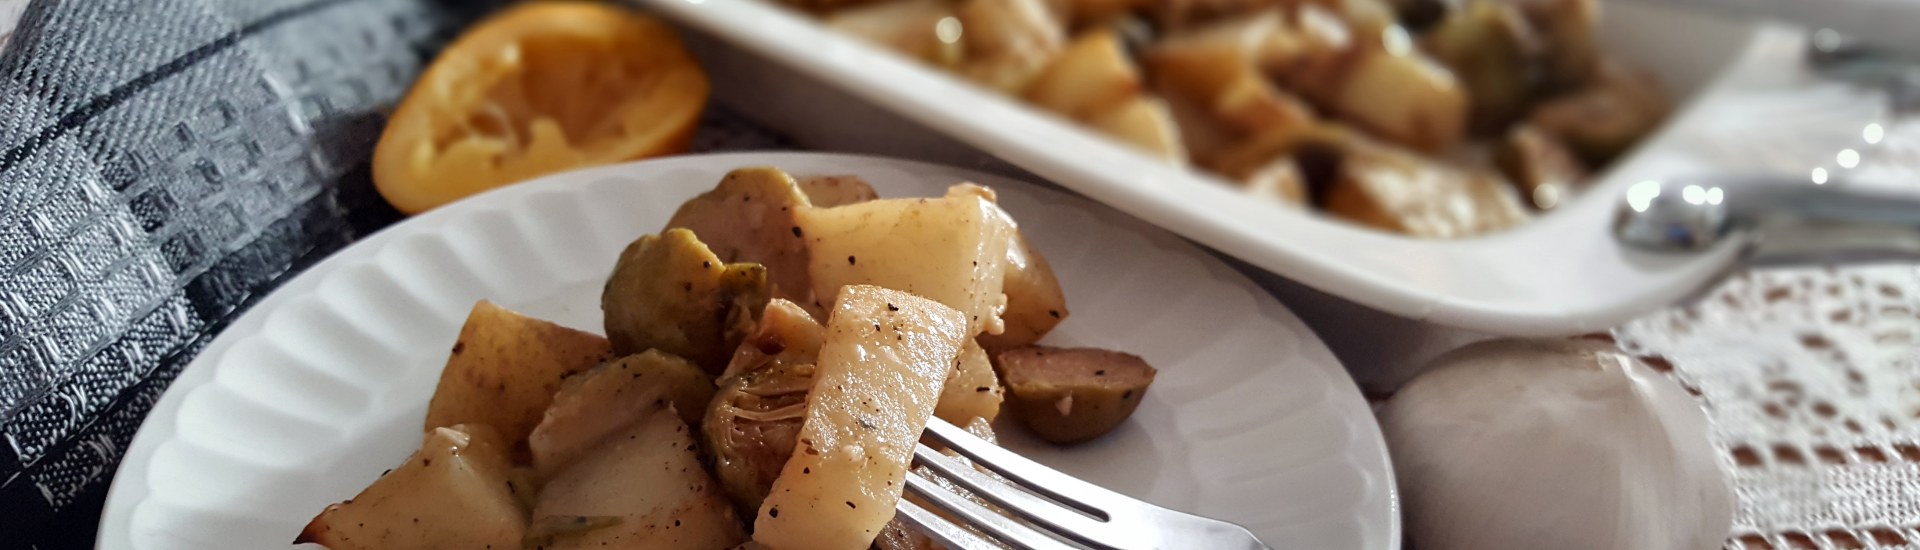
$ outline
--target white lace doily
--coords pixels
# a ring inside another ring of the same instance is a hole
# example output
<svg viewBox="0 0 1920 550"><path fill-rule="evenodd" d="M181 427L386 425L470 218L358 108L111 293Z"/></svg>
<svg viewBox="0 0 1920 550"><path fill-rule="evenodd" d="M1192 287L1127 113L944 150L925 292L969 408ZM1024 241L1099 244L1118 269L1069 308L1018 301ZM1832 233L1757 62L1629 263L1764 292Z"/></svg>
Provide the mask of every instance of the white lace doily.
<svg viewBox="0 0 1920 550"><path fill-rule="evenodd" d="M1673 376L1699 396L1713 421L1716 440L1731 461L1739 508L1728 548L1920 548L1920 346L1920 267L1836 268L1761 271L1735 278L1703 301L1639 320L1612 332L1619 345Z"/></svg>

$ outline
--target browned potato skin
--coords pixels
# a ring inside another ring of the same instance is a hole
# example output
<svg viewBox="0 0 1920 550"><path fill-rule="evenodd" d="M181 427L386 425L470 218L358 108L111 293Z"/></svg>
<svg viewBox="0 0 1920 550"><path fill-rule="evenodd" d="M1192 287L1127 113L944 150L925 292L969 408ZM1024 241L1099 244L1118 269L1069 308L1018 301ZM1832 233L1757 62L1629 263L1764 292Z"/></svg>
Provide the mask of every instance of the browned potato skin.
<svg viewBox="0 0 1920 550"><path fill-rule="evenodd" d="M878 193L866 182L856 175L830 175L828 176L802 176L794 178L798 186L814 207L832 207L869 201L878 199Z"/></svg>
<svg viewBox="0 0 1920 550"><path fill-rule="evenodd" d="M1157 372L1138 356L1114 351L1091 348L1057 348L1042 346L1030 346L1003 351L995 356L995 361L1009 390L1007 404L1015 417L1042 439L1059 444L1070 444L1088 441L1113 430L1128 418L1138 406Z"/></svg>
<svg viewBox="0 0 1920 550"><path fill-rule="evenodd" d="M518 548L527 526L527 511L513 493L506 447L497 432L482 425L461 425L430 430L420 450L399 467L393 469L348 501L328 506L300 532L293 544L316 543L334 550L395 550L457 548Z"/></svg>
<svg viewBox="0 0 1920 550"><path fill-rule="evenodd" d="M606 330L614 352L625 355L656 349L691 360L713 375L722 372L734 350L768 300L766 268L758 264L722 262L689 230L675 228L658 235L646 235L630 244L620 255L601 297Z"/></svg>
<svg viewBox="0 0 1920 550"><path fill-rule="evenodd" d="M772 296L791 300L803 305L813 303L811 280L809 276L810 255L805 241L796 228L795 211L814 205L805 187L783 171L768 167L748 167L729 172L716 187L681 205L666 225L667 229L680 228L691 230L723 262L751 262L766 266ZM854 188L853 183L841 182L830 186ZM813 188L826 188L828 184L814 183ZM858 191L848 191L849 198Z"/></svg>
<svg viewBox="0 0 1920 550"><path fill-rule="evenodd" d="M1013 234L1015 241L1010 247L1003 292L1007 298L1007 307L1002 316L1005 327L1004 333L998 335L982 334L976 338L979 343L990 350L1011 348L1036 343L1070 315L1062 288L1046 258L1026 240L1023 234L1017 231Z"/></svg>
<svg viewBox="0 0 1920 550"><path fill-rule="evenodd" d="M425 430L460 424L485 424L499 431L508 445L523 454L525 437L537 425L565 377L588 369L607 358L610 342L600 336L517 314L485 300L476 303L459 335L427 409Z"/></svg>
<svg viewBox="0 0 1920 550"><path fill-rule="evenodd" d="M528 440L535 469L545 478L581 456L590 452L607 437L663 404L672 404L689 426L697 426L715 391L712 379L696 365L682 358L657 350L649 350L644 353L623 357L567 379L557 392L541 423L530 434Z"/></svg>

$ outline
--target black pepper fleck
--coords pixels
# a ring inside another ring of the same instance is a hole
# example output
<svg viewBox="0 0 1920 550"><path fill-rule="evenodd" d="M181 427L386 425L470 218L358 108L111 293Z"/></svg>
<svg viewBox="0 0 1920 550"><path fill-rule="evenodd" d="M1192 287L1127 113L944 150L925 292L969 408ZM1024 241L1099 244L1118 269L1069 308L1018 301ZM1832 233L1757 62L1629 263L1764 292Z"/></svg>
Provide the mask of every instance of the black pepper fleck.
<svg viewBox="0 0 1920 550"><path fill-rule="evenodd" d="M803 232L797 225L791 228L792 235L797 238L803 236Z"/></svg>
<svg viewBox="0 0 1920 550"><path fill-rule="evenodd" d="M778 518L778 507L774 507L769 510L769 516L773 518Z"/></svg>
<svg viewBox="0 0 1920 550"><path fill-rule="evenodd" d="M851 255L847 258L849 265L856 265L857 261L855 256Z"/></svg>

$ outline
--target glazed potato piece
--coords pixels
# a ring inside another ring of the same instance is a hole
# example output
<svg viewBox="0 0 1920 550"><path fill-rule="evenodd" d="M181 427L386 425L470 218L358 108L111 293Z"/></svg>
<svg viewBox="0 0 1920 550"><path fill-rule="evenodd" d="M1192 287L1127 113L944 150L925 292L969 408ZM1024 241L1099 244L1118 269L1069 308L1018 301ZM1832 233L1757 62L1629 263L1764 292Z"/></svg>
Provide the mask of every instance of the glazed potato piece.
<svg viewBox="0 0 1920 550"><path fill-rule="evenodd" d="M534 467L545 478L590 451L603 440L664 403L671 403L688 425L697 426L715 391L711 378L698 366L682 358L657 350L649 350L640 354L623 357L567 379L556 393L540 424L529 435L528 442Z"/></svg>
<svg viewBox="0 0 1920 550"><path fill-rule="evenodd" d="M1321 205L1329 212L1364 225L1423 238L1461 238L1502 230L1526 221L1530 217L1512 187L1494 175L1450 166L1350 134L1340 134L1335 145L1342 155Z"/></svg>
<svg viewBox="0 0 1920 550"><path fill-rule="evenodd" d="M780 170L768 167L750 167L732 170L712 189L681 205L666 225L667 229L682 228L690 230L724 263L749 262L766 266L770 295L809 305L813 302L811 281L808 277L809 255L804 241L797 232L796 213L813 205L807 186ZM826 190L843 188L849 197L831 197L842 200L857 195L864 183L855 181L831 185L815 183L810 187L827 195Z"/></svg>
<svg viewBox="0 0 1920 550"><path fill-rule="evenodd" d="M832 207L874 200L878 198L878 194L866 181L855 175L836 175L834 176L811 176L795 178L796 184L814 207Z"/></svg>
<svg viewBox="0 0 1920 550"><path fill-rule="evenodd" d="M829 317L813 386L807 395L806 416L798 443L755 520L754 541L775 549L856 550L868 547L892 518L912 454L969 331L966 316L953 308L901 291L863 285L845 286Z"/></svg>
<svg viewBox="0 0 1920 550"><path fill-rule="evenodd" d="M1004 390L992 366L990 356L979 344L972 340L967 340L956 360L951 373L944 384L933 415L959 426L965 426L974 419L979 418L991 421L998 416L1003 399Z"/></svg>
<svg viewBox="0 0 1920 550"><path fill-rule="evenodd" d="M1135 97L1112 110L1094 115L1086 121L1089 127L1101 133L1138 148L1160 159L1177 164L1184 164L1189 157L1167 103L1159 99L1142 95Z"/></svg>
<svg viewBox="0 0 1920 550"><path fill-rule="evenodd" d="M885 199L832 208L800 210L798 220L814 260L810 272L816 297L835 297L843 286L865 284L897 289L939 302L967 314L970 334L1002 332L1003 287L1007 250L1014 230L1011 220L994 204L991 190L970 184L955 186L942 198Z"/></svg>
<svg viewBox="0 0 1920 550"><path fill-rule="evenodd" d="M949 2L942 0L898 0L880 2L865 6L836 11L823 19L827 27L939 67L952 67L960 63L965 55L962 41L958 39L961 32L956 11ZM944 37L941 28L944 23L948 28Z"/></svg>
<svg viewBox="0 0 1920 550"><path fill-rule="evenodd" d="M1008 404L1015 418L1044 440L1060 444L1071 444L1091 440L1116 428L1130 416L1141 401L1157 372L1138 356L1114 351L1090 348L1057 348L1042 346L1030 346L1001 352L995 359L1009 389Z"/></svg>
<svg viewBox="0 0 1920 550"><path fill-rule="evenodd" d="M1481 0L1470 4L1442 22L1422 39L1423 48L1439 61L1453 70L1467 90L1471 101L1472 125L1478 133L1487 134L1500 130L1526 114L1526 109L1541 84L1539 70L1544 47L1517 7L1512 4Z"/></svg>
<svg viewBox="0 0 1920 550"><path fill-rule="evenodd" d="M1570 94L1541 103L1528 118L1531 125L1559 139L1584 161L1596 166L1602 165L1618 156L1657 128L1669 110L1667 100L1659 85L1650 75L1632 71L1610 63L1602 68L1594 84Z"/></svg>
<svg viewBox="0 0 1920 550"><path fill-rule="evenodd" d="M630 244L621 254L601 296L606 331L615 353L626 355L656 349L691 360L711 374L720 374L741 339L768 300L766 268L758 264L721 262L689 229L670 229L657 236L648 234Z"/></svg>
<svg viewBox="0 0 1920 550"><path fill-rule="evenodd" d="M1294 159L1290 157L1279 157L1271 161L1266 165L1240 178L1244 191L1253 196L1292 206L1300 206L1306 203L1306 183Z"/></svg>
<svg viewBox="0 0 1920 550"><path fill-rule="evenodd" d="M812 385L818 354L824 338L824 329L798 306L782 299L769 304L756 332L743 342L707 412L702 431L709 464L718 482L743 516L755 515L795 447L805 417L807 393Z"/></svg>
<svg viewBox="0 0 1920 550"><path fill-rule="evenodd" d="M976 338L981 345L991 349L1003 349L1036 343L1070 315L1062 288L1046 258L1028 242L1023 233L1016 230L1008 247L1002 291L1006 297L1006 307L1003 317L1005 329L1001 334L981 334Z"/></svg>
<svg viewBox="0 0 1920 550"><path fill-rule="evenodd" d="M1426 152L1442 152L1464 141L1469 106L1465 90L1448 70L1424 57L1411 52L1394 53L1386 49L1371 49L1364 52L1328 95L1321 95L1321 100L1346 119L1388 140Z"/></svg>
<svg viewBox="0 0 1920 550"><path fill-rule="evenodd" d="M1586 177L1585 170L1569 150L1556 139L1528 125L1522 124L1512 128L1494 151L1495 163L1528 203L1538 210L1551 210L1563 200L1581 190Z"/></svg>
<svg viewBox="0 0 1920 550"><path fill-rule="evenodd" d="M484 300L476 303L456 340L427 409L424 425L429 437L435 428L463 424L484 424L498 430L510 449L518 445L539 422L564 377L590 368L607 358L610 343L600 336L521 315Z"/></svg>
<svg viewBox="0 0 1920 550"><path fill-rule="evenodd" d="M1115 110L1142 93L1141 77L1113 31L1095 30L1083 34L1074 40L1034 81L1025 91L1024 96L1031 104L1075 120L1087 120L1099 114Z"/></svg>
<svg viewBox="0 0 1920 550"><path fill-rule="evenodd" d="M558 550L612 547L631 549L725 549L746 540L738 518L701 465L691 433L671 404L655 407L556 474L543 488L532 514L534 526L564 526L587 522L589 528L544 530L529 538L530 546Z"/></svg>
<svg viewBox="0 0 1920 550"><path fill-rule="evenodd" d="M961 75L987 88L1014 95L1025 89L1064 47L1066 40L1064 29L1044 0L966 0L959 9L958 18L964 30L961 34L966 58L959 70Z"/></svg>
<svg viewBox="0 0 1920 550"><path fill-rule="evenodd" d="M294 543L317 543L333 550L392 550L460 548L518 548L527 526L527 512L515 499L507 481L510 468L506 444L493 429L475 424L430 429L421 448L402 465L388 472L350 500L329 506L304 527Z"/></svg>

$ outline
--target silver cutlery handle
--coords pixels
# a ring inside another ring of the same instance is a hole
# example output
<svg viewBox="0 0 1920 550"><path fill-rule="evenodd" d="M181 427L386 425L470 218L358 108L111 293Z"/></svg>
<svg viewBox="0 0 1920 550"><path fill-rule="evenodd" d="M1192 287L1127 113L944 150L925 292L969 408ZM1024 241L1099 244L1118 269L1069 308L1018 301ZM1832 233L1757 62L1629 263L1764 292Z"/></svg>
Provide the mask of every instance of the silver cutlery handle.
<svg viewBox="0 0 1920 550"><path fill-rule="evenodd" d="M1920 261L1920 186L1869 185L1837 180L1816 184L1806 179L1781 176L1716 176L1663 182L1647 181L1630 186L1616 216L1615 235L1625 244L1636 249L1662 253L1695 252L1715 247L1736 234L1745 240L1743 264L1753 266L1792 265L1894 261Z"/></svg>

